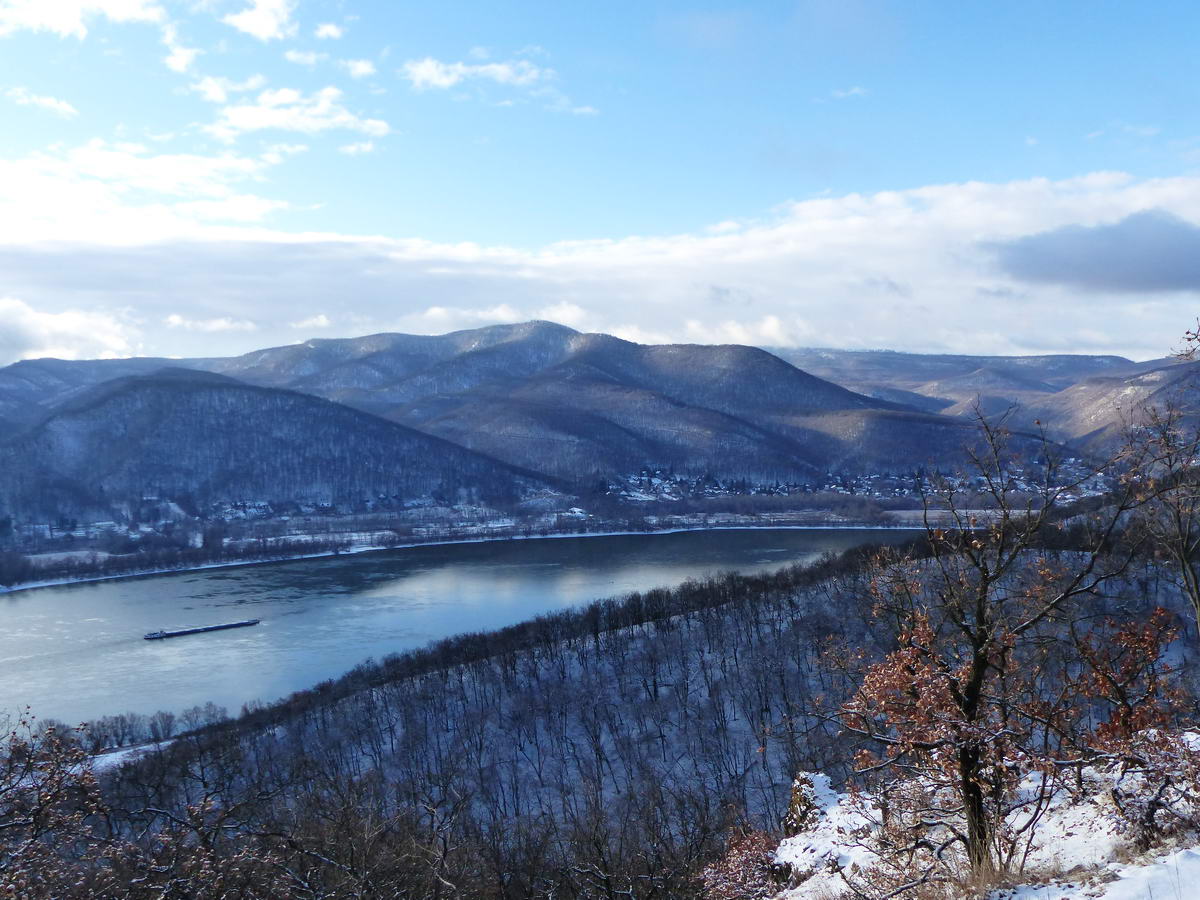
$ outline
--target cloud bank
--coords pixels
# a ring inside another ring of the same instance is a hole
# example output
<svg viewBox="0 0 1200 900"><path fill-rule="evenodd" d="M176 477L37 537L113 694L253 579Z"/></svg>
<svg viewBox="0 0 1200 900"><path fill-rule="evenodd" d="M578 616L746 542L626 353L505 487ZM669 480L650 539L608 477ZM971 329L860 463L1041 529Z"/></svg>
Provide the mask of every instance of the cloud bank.
<svg viewBox="0 0 1200 900"><path fill-rule="evenodd" d="M1061 285L1086 291L1148 293L1185 291L1200 292L1200 227L1162 209L1153 209L1130 215L1114 223L1091 226L1071 225L992 246L1000 265L1011 277L1028 282Z"/></svg>
<svg viewBox="0 0 1200 900"><path fill-rule="evenodd" d="M29 314L54 317L85 309L120 323L119 337L102 345L103 353L133 347L158 355L214 355L303 340L305 326L329 337L393 330L430 333L535 317L645 341L727 342L983 353L1090 352L1149 358L1167 352L1195 317L1200 286L1200 177L1139 179L1116 172L1070 179L934 185L911 190L816 198L786 204L761 221L727 222L689 234L562 242L538 248L435 243L415 238L286 232L270 226L276 207L258 192L265 172L299 148L283 147L259 155L155 156L146 148L100 143L19 161L0 173L1 270L6 273L5 292L23 305L0 308L0 332L22 334L0 348L0 363L58 346L77 356L100 351L89 333L60 328L52 340L28 326ZM48 196L56 199L52 217L42 209Z"/></svg>
<svg viewBox="0 0 1200 900"><path fill-rule="evenodd" d="M132 337L136 331L119 315L76 309L69 309L56 313L43 312L16 298L0 296L0 360L13 361L24 358L56 357L69 359L84 358L104 358L128 356L139 351Z"/></svg>

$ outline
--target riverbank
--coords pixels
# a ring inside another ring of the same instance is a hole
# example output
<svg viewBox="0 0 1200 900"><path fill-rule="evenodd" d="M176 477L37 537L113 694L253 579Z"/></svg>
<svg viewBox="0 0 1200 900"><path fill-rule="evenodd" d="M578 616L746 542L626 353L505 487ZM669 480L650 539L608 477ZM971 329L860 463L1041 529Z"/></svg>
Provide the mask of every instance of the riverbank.
<svg viewBox="0 0 1200 900"><path fill-rule="evenodd" d="M847 530L920 531L920 525L903 523L875 524L856 523L838 520L815 523L795 524L778 524L772 521L755 524L702 524L641 530L567 531L539 534L518 534L466 537L449 536L402 543L351 543L347 548L308 553L289 553L251 558L220 560L190 565L151 568L103 575L86 575L40 580L7 586L0 585L0 596L42 588L150 577L161 575L336 557L346 555L440 546L521 541L632 536L652 536L711 531L797 530ZM325 535L313 535L314 540L329 537Z"/></svg>

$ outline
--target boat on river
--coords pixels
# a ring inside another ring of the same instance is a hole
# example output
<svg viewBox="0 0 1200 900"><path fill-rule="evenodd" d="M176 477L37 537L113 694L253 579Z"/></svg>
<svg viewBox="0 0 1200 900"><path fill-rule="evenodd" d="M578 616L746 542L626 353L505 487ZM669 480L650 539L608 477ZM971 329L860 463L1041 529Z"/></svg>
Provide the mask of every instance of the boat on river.
<svg viewBox="0 0 1200 900"><path fill-rule="evenodd" d="M144 634L144 640L155 640L228 629L252 626L259 624L260 619L251 619L235 622L173 630L162 630Z"/></svg>

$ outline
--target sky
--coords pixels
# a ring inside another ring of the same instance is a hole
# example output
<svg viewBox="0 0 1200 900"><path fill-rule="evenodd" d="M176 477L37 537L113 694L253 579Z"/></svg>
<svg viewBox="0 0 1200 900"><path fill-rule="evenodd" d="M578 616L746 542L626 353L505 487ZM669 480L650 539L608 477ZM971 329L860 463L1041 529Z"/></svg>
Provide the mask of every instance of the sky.
<svg viewBox="0 0 1200 900"><path fill-rule="evenodd" d="M737 343L994 354L1087 353L1149 358L1170 353L1200 312L1200 5L1180 2L785 0L722 4L612 0L604 4L438 0L0 0L0 365L32 357L217 356L301 341L389 331L432 333L538 318L645 342Z"/></svg>

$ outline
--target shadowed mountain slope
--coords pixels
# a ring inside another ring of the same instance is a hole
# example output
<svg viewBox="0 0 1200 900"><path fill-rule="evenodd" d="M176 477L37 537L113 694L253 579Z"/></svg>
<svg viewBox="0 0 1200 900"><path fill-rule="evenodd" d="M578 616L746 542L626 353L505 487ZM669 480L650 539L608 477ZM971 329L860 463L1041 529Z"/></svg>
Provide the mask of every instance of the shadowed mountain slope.
<svg viewBox="0 0 1200 900"><path fill-rule="evenodd" d="M1110 447L1120 440L1122 430L1144 407L1183 402L1194 408L1195 400L1200 394L1200 362L1180 363L1173 361L1168 365L1123 377L1095 378L1088 379L1055 394L1039 398L1021 411L1024 418L1036 418L1045 423L1054 436L1085 448L1100 449Z"/></svg>
<svg viewBox="0 0 1200 900"><path fill-rule="evenodd" d="M782 358L818 376L869 395L895 390L908 392L939 402L945 407L979 393L1055 392L1093 376L1112 376L1134 374L1147 365L1116 356L1054 355L1013 357L907 353L892 351L857 351L810 348L767 348Z"/></svg>
<svg viewBox="0 0 1200 900"><path fill-rule="evenodd" d="M196 506L239 500L296 500L336 504L359 504L384 498L397 501L435 496L450 499L506 499L542 482L505 465L439 439L340 405L296 392L250 386L215 374L173 369L153 375L117 378L71 398L41 423L0 448L0 493L7 511L37 518L47 514L107 516L146 497L183 501Z"/></svg>
<svg viewBox="0 0 1200 900"><path fill-rule="evenodd" d="M583 334L553 323L531 322L431 337L380 335L278 348L212 364L213 369L250 381L272 383L334 399L482 451L519 466L574 479L622 473L650 464L728 477L795 478L835 469L902 468L956 458L966 433L953 424L903 405L867 397L802 371L764 350L744 346L640 345L602 334ZM896 435L910 456L860 440L881 428Z"/></svg>

